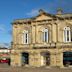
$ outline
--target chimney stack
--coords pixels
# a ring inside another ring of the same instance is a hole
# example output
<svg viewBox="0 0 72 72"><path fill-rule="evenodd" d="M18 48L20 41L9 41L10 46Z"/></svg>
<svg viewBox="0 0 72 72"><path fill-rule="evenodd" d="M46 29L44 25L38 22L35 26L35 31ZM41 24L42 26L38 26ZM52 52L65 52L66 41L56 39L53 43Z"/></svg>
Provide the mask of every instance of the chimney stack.
<svg viewBox="0 0 72 72"><path fill-rule="evenodd" d="M57 9L57 14L60 15L63 13L63 10L60 8Z"/></svg>
<svg viewBox="0 0 72 72"><path fill-rule="evenodd" d="M44 10L40 9L39 12L41 14L45 13Z"/></svg>

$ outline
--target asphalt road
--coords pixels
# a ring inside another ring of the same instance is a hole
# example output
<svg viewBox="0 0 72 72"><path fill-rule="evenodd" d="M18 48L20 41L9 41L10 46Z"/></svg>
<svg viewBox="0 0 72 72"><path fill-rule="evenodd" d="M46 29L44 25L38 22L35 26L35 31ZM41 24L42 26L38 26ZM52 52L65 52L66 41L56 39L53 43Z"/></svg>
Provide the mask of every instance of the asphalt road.
<svg viewBox="0 0 72 72"><path fill-rule="evenodd" d="M0 64L0 72L72 72L72 68L55 68L43 67L13 67L9 66L6 64Z"/></svg>

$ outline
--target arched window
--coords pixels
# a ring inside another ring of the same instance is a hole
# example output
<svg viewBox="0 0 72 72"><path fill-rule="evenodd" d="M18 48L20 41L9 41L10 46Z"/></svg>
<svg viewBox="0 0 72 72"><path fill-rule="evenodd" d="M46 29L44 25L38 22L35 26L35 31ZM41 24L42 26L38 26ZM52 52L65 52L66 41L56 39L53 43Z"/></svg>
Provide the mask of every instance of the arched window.
<svg viewBox="0 0 72 72"><path fill-rule="evenodd" d="M24 44L28 44L28 31L24 31L23 34L23 42Z"/></svg>
<svg viewBox="0 0 72 72"><path fill-rule="evenodd" d="M43 32L43 40L44 42L48 42L48 37L49 37L48 33L48 29L44 29Z"/></svg>
<svg viewBox="0 0 72 72"><path fill-rule="evenodd" d="M65 26L63 35L64 37L64 42L71 42L71 32L70 27L66 27Z"/></svg>

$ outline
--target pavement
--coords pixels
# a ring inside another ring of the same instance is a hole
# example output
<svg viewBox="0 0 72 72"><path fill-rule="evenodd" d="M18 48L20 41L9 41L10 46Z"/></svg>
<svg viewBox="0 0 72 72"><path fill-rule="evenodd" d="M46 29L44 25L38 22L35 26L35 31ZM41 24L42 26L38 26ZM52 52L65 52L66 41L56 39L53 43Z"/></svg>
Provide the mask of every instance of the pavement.
<svg viewBox="0 0 72 72"><path fill-rule="evenodd" d="M72 72L72 67L66 68L68 67L63 68L59 68L55 67L51 68L53 67L12 67L7 64L0 64L0 72Z"/></svg>

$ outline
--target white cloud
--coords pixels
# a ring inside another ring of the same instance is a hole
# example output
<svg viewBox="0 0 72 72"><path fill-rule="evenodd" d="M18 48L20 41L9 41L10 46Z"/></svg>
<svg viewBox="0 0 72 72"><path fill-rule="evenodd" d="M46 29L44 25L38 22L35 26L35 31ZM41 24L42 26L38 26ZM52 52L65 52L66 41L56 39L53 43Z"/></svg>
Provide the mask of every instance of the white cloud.
<svg viewBox="0 0 72 72"><path fill-rule="evenodd" d="M38 14L38 10L34 9L32 10L25 15L31 16L34 16Z"/></svg>
<svg viewBox="0 0 72 72"><path fill-rule="evenodd" d="M9 48L10 44L11 43L0 43L0 47L3 48L4 47Z"/></svg>
<svg viewBox="0 0 72 72"><path fill-rule="evenodd" d="M4 31L4 28L0 27L0 31Z"/></svg>
<svg viewBox="0 0 72 72"><path fill-rule="evenodd" d="M12 30L7 28L4 24L0 24L0 34L7 34L11 35L12 34Z"/></svg>
<svg viewBox="0 0 72 72"><path fill-rule="evenodd" d="M2 24L0 24L0 32L5 32L5 26Z"/></svg>

